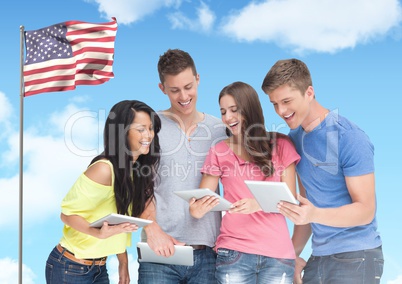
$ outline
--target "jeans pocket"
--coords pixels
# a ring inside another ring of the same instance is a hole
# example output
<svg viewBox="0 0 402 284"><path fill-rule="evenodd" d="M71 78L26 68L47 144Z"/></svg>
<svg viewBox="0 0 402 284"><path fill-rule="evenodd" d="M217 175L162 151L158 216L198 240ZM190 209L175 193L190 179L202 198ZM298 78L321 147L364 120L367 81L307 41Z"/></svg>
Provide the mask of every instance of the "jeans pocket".
<svg viewBox="0 0 402 284"><path fill-rule="evenodd" d="M75 264L70 262L66 265L65 274L68 275L78 275L76 276L88 274L94 266L90 266Z"/></svg>
<svg viewBox="0 0 402 284"><path fill-rule="evenodd" d="M284 265L292 267L296 266L295 265L295 260L293 259L277 258L277 261L283 264Z"/></svg>
<svg viewBox="0 0 402 284"><path fill-rule="evenodd" d="M356 263L360 263L364 262L365 258L363 257L365 256L353 255L350 253L338 253L340 254L335 254L331 256L331 259L338 262L345 263L349 263L351 264Z"/></svg>
<svg viewBox="0 0 402 284"><path fill-rule="evenodd" d="M378 258L374 259L374 265L375 275L375 279L376 283L380 283L381 277L383 273L384 259L376 259Z"/></svg>
<svg viewBox="0 0 402 284"><path fill-rule="evenodd" d="M45 272L45 276L47 283L51 283L53 271L53 265L51 264L47 261L46 264Z"/></svg>
<svg viewBox="0 0 402 284"><path fill-rule="evenodd" d="M241 255L241 253L237 251L223 248L219 248L217 251L217 253L216 266L223 265L228 265L233 264L237 262Z"/></svg>

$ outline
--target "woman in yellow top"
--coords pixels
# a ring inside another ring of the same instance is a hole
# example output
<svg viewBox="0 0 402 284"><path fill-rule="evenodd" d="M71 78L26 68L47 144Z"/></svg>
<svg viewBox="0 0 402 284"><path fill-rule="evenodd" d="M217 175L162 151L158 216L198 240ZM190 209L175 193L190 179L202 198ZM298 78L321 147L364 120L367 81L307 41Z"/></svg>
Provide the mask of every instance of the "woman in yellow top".
<svg viewBox="0 0 402 284"><path fill-rule="evenodd" d="M136 100L127 100L120 102L113 106L107 118L104 130L104 152L93 159L88 168L80 176L62 201L61 219L64 223L63 234L59 244L52 250L46 263L46 282L55 284L68 283L78 284L85 283L110 283L105 263L108 255L116 254L119 262L119 284L130 283L126 246L131 246L131 233L137 230L138 226L127 223L111 226L104 222L102 228L92 228L89 224L110 213L117 213L136 217L140 217L146 207L154 201L154 187L155 169L158 167L160 148L157 134L161 127L160 119L153 109L144 103Z"/></svg>

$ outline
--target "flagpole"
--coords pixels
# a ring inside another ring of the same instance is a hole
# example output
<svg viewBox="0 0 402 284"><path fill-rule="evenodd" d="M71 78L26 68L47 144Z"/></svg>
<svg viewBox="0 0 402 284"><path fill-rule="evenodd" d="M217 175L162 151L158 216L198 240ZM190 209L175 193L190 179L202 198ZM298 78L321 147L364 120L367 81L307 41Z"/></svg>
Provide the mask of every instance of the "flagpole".
<svg viewBox="0 0 402 284"><path fill-rule="evenodd" d="M23 254L23 121L24 103L23 70L23 53L24 31L24 26L20 26L20 122L19 145L19 255L18 260L19 258L18 265L18 283L22 284L22 280Z"/></svg>

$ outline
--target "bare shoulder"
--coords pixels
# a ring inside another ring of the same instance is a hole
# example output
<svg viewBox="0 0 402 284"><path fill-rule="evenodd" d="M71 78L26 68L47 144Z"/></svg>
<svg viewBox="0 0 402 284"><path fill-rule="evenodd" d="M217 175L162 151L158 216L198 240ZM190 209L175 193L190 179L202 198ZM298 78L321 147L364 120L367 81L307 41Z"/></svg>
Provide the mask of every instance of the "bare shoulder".
<svg viewBox="0 0 402 284"><path fill-rule="evenodd" d="M98 162L90 167L85 171L85 175L90 179L97 183L104 185L109 186L112 184L112 171L111 167L108 163L104 162Z"/></svg>

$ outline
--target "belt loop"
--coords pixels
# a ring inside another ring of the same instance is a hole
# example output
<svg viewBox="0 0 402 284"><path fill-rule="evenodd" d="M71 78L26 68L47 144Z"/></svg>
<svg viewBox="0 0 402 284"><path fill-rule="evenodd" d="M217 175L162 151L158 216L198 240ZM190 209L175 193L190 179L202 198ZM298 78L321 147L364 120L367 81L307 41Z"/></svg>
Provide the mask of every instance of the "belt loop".
<svg viewBox="0 0 402 284"><path fill-rule="evenodd" d="M62 252L58 252L60 253L60 255L58 259L59 263L61 260L64 255L64 253L66 249L63 247L62 248ZM55 249L57 249L57 246L59 245L57 245Z"/></svg>
<svg viewBox="0 0 402 284"><path fill-rule="evenodd" d="M99 263L98 266L102 266L103 265L102 263L104 260L106 264L106 260L103 258L102 258ZM93 265L95 265L95 261L94 260Z"/></svg>

